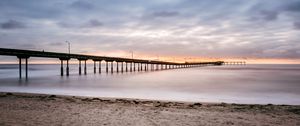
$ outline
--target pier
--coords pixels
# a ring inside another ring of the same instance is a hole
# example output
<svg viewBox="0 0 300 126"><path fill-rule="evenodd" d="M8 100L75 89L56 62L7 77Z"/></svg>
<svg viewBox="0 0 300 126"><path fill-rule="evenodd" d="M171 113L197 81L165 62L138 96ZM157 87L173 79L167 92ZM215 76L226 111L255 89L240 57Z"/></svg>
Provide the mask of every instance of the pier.
<svg viewBox="0 0 300 126"><path fill-rule="evenodd" d="M246 62L244 61L226 61L222 63L225 65L246 65Z"/></svg>
<svg viewBox="0 0 300 126"><path fill-rule="evenodd" d="M78 59L78 70L79 75L82 75L82 63L83 65L83 74L86 75L87 73L87 60L92 60L94 63L94 74L98 73L97 72L97 63L98 65L98 72L101 73L101 62L105 61L105 69L106 73L109 73L109 66L112 74L115 68L117 72L124 72L124 64L125 66L125 72L146 71L153 71L162 70L175 69L184 68L197 67L205 65L221 65L225 63L224 61L206 62L184 62L186 63L171 62L151 60L139 59L134 59L117 57L99 56L90 55L74 54L68 53L50 52L40 51L28 50L14 49L4 48L0 48L0 55L12 56L16 56L19 61L19 78L22 79L22 60L25 60L25 78L28 79L28 60L30 57L53 58L59 59L61 67L60 68L60 76L65 76L63 75L69 76L69 59ZM116 63L116 68L114 67L113 63ZM64 64L66 64L66 68L64 68ZM118 66L121 65L121 68Z"/></svg>

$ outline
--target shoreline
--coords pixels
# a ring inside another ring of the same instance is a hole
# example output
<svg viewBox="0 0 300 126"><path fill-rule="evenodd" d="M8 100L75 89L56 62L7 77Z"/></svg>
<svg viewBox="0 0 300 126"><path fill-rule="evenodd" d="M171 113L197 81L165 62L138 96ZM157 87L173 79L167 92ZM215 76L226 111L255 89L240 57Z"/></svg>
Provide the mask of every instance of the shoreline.
<svg viewBox="0 0 300 126"><path fill-rule="evenodd" d="M219 102L200 102L202 101L197 102L189 101L171 100L163 100L147 99L135 98L117 97L106 97L88 96L69 95L53 94L36 93L18 92L1 92L0 90L0 97L2 97L8 94L12 94L13 96L17 96L21 98L28 98L26 97L33 98L40 98L53 96L57 98L67 98L65 99L71 98L80 99L78 100L87 99L97 99L105 101L109 101L113 102L117 100L123 99L125 101L130 102L134 101L149 102L153 102L170 103L170 102L174 103L190 105L195 103L197 104L199 103L203 105L217 105L221 104L234 105L241 105L241 106L245 105L249 105L268 106L272 105L275 106L299 106L300 108L300 105L286 104L276 104L268 103L264 104L254 103L237 103Z"/></svg>
<svg viewBox="0 0 300 126"><path fill-rule="evenodd" d="M45 94L16 93L0 92L0 125L68 125L137 125L141 126L156 125L237 125L300 125L300 105L275 105L269 104L265 105L251 104L237 104L217 103L185 102L163 101L139 99L115 98L86 97L80 96L49 95Z"/></svg>

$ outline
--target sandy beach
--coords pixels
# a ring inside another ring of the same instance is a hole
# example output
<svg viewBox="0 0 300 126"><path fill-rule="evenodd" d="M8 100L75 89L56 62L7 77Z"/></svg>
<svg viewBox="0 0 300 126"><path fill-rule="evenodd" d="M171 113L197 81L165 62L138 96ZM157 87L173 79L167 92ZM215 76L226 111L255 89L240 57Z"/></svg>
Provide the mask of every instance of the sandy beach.
<svg viewBox="0 0 300 126"><path fill-rule="evenodd" d="M64 96L36 94L12 93L0 93L0 125L37 125L41 126L48 125L76 125L80 126L85 125L97 125L120 126L172 126L176 125L181 126L186 125L190 126L209 125L230 125L247 126L251 125L276 126L295 126L300 125L300 106L280 105L250 105L218 103L194 103L178 102L158 101L131 99L98 98L86 97Z"/></svg>

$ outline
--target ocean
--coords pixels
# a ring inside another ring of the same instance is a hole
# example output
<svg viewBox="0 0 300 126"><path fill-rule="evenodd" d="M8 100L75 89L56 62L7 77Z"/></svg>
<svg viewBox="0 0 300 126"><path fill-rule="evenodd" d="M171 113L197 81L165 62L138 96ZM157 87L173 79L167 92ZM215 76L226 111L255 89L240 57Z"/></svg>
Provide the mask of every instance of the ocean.
<svg viewBox="0 0 300 126"><path fill-rule="evenodd" d="M105 73L105 67L103 62L101 75L100 73L93 74L93 65L89 63L87 75L78 75L78 65L74 64L70 65L70 76L60 76L60 64L29 64L29 76L28 80L23 79L19 79L18 64L4 64L0 65L0 92L12 92L35 93L65 95L102 97L119 98L132 98L158 100L180 101L193 102L220 102L246 104L277 104L300 105L300 65L287 65L283 64L275 65L250 64L246 65L201 66L201 67L174 69L154 71L131 72L117 73Z"/></svg>

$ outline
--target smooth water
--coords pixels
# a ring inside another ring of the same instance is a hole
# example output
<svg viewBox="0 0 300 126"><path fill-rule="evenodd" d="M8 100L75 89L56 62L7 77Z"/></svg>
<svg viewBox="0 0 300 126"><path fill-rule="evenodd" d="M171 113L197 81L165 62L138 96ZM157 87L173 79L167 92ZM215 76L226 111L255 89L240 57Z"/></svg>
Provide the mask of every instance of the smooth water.
<svg viewBox="0 0 300 126"><path fill-rule="evenodd" d="M0 65L0 91L11 92L22 92L33 93L56 94L67 95L86 96L109 97L134 98L161 100L185 101L200 102L225 102L230 103L277 104L287 104L300 105L300 65L247 65L209 66L193 68L174 69L168 70L141 72L107 73L105 73L105 69L102 65L102 73L93 74L93 65L88 65L88 75L78 75L78 65L70 65L70 77L60 77L60 65L29 65L29 78L27 81L23 80L19 80L18 73L18 65Z"/></svg>

